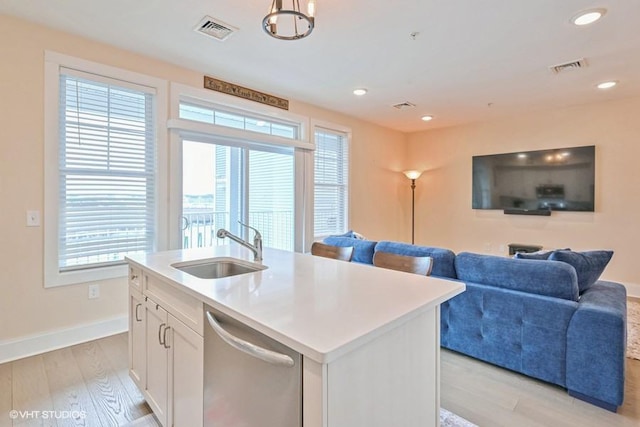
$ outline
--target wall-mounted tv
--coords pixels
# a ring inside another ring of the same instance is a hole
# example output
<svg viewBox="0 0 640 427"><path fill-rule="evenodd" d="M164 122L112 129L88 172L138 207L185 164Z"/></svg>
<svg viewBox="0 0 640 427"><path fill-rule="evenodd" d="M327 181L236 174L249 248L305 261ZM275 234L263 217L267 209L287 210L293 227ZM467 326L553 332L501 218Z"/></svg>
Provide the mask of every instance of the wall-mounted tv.
<svg viewBox="0 0 640 427"><path fill-rule="evenodd" d="M472 209L503 209L507 213L547 214L553 211L594 211L595 157L595 146L575 147L479 156L473 156Z"/></svg>

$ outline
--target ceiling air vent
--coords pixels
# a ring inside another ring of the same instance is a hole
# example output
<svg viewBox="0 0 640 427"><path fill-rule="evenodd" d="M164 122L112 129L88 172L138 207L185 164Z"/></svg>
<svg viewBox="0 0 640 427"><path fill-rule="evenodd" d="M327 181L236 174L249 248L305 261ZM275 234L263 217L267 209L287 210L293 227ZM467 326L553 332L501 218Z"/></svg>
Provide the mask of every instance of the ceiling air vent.
<svg viewBox="0 0 640 427"><path fill-rule="evenodd" d="M416 105L410 102L407 101L393 105L393 107L400 110L409 109L415 107Z"/></svg>
<svg viewBox="0 0 640 427"><path fill-rule="evenodd" d="M213 18L209 16L205 16L200 22L193 30L197 32L221 41L223 41L239 29L237 29L219 20Z"/></svg>
<svg viewBox="0 0 640 427"><path fill-rule="evenodd" d="M549 66L549 68L554 74L558 74L565 71L583 68L587 67L588 64L584 58L582 58L577 60L565 63Z"/></svg>

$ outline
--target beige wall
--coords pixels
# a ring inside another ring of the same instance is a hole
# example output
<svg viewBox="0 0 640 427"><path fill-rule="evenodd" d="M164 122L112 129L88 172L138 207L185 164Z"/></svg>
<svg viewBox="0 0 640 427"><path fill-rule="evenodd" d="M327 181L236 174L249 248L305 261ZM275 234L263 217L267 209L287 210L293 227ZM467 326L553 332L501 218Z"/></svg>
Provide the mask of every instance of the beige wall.
<svg viewBox="0 0 640 427"><path fill-rule="evenodd" d="M602 278L624 282L634 294L639 295L640 273L637 267L637 254L640 241L640 138L640 98L561 109L555 109L501 120L411 134L408 141L408 158L417 162L415 166L427 170L418 182L417 201L417 243L448 247L457 252L462 251L487 252L501 254L508 243L525 243L538 244L549 248L569 247L575 250L600 249L613 249L615 253ZM471 157L476 155L584 145L596 145L596 213L555 212L549 217L504 215L502 211L471 210Z"/></svg>
<svg viewBox="0 0 640 427"><path fill-rule="evenodd" d="M43 210L44 191L43 180L43 111L44 51L49 50L197 87L202 87L202 72L190 71L174 65L59 32L46 29L0 14L0 117L2 121L0 128L0 198L2 205L0 215L0 343L51 332L98 322L126 315L127 298L125 278L102 282L100 299L88 300L87 284L47 289L43 288L43 228L26 228L26 210ZM401 170L405 156L406 136L359 120L292 100L291 112L349 127L353 130L351 181L351 204L350 217L352 227L374 238L400 239L407 225L397 219L405 217L399 192L402 177L391 170ZM207 70L207 74L216 75L214 70ZM267 87L255 89L268 91Z"/></svg>

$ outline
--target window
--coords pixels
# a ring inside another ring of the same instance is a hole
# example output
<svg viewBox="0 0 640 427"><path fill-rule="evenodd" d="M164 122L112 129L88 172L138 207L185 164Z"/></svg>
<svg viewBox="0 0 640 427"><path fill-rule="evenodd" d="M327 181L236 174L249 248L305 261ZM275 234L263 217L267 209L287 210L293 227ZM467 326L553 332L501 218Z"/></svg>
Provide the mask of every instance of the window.
<svg viewBox="0 0 640 427"><path fill-rule="evenodd" d="M339 131L316 127L315 132L315 139L316 149L315 153L314 182L314 236L316 240L328 235L343 233L347 231L348 223L348 143L349 137L347 132Z"/></svg>
<svg viewBox="0 0 640 427"><path fill-rule="evenodd" d="M248 154L248 163L249 173L248 210L249 224L258 229L263 234L264 246L286 250L294 250L294 197L295 193L294 182L294 162L293 149L288 152L273 152L250 150Z"/></svg>
<svg viewBox="0 0 640 427"><path fill-rule="evenodd" d="M291 139L297 139L299 126L296 124L273 120L270 117L262 116L258 114L249 114L244 111L235 111L227 107L206 106L198 105L192 102L181 102L179 114L180 118L222 126L281 137Z"/></svg>
<svg viewBox="0 0 640 427"><path fill-rule="evenodd" d="M254 227L262 234L264 247L303 251L305 231L301 228L312 220L302 221L303 212L311 211L303 206L305 198L311 195L304 193L306 173L311 177L311 172L304 164L311 164L314 145L308 142L308 118L236 99L230 100L218 93L172 84L172 113L175 117L169 120L172 159L179 163L179 167L172 167L172 181L182 184L174 186L181 194L173 193L170 217L181 219L172 229L180 228L178 240L171 240L171 248L190 248L231 244L228 239L217 239L216 232L220 227L250 240L254 233L239 225L239 221Z"/></svg>
<svg viewBox="0 0 640 427"><path fill-rule="evenodd" d="M295 199L294 176L294 158L292 149L281 149L268 151L201 142L184 140L182 152L183 164L183 204L182 208L183 228L183 248L202 247L229 244L228 240L216 238L216 229L223 228L242 236L248 231L239 225L238 220L257 229L262 233L264 246L286 250L294 250L294 203Z"/></svg>
<svg viewBox="0 0 640 427"><path fill-rule="evenodd" d="M45 201L45 287L122 276L126 272L124 257L156 250L158 240L157 174L156 170L157 144L156 89L147 86L96 74L57 66L57 94L55 119L57 132L47 138Z"/></svg>
<svg viewBox="0 0 640 427"><path fill-rule="evenodd" d="M59 271L96 267L123 262L126 255L142 253L153 250L155 230L154 155L153 93L119 86L118 82L104 83L72 75L63 70L60 76L59 175L59 216L58 223L59 245Z"/></svg>

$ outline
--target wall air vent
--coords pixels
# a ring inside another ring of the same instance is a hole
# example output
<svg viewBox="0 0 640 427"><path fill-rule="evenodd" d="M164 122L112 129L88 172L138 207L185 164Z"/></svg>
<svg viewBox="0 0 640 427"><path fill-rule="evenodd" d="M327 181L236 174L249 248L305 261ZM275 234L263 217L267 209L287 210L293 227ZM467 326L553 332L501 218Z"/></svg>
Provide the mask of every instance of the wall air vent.
<svg viewBox="0 0 640 427"><path fill-rule="evenodd" d="M549 66L549 68L554 74L558 74L565 71L578 69L587 67L588 64L584 58L580 58L580 59L560 64Z"/></svg>
<svg viewBox="0 0 640 427"><path fill-rule="evenodd" d="M209 16L205 16L193 30L197 32L218 40L223 41L225 40L235 32L239 30L219 20L213 18Z"/></svg>
<svg viewBox="0 0 640 427"><path fill-rule="evenodd" d="M415 107L416 105L410 102L407 101L393 105L393 107L400 110L409 109Z"/></svg>

